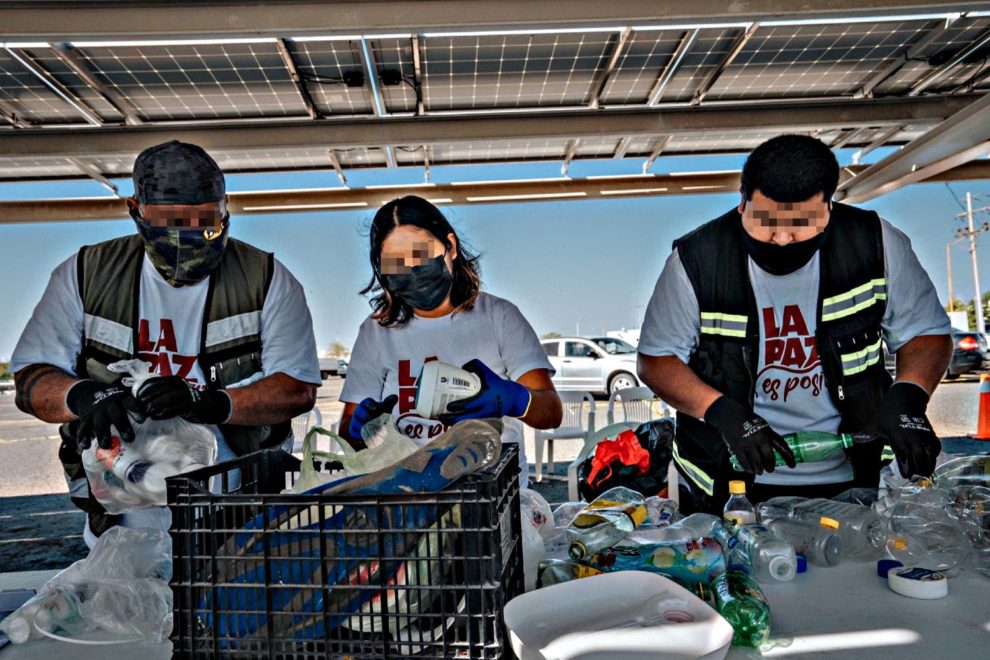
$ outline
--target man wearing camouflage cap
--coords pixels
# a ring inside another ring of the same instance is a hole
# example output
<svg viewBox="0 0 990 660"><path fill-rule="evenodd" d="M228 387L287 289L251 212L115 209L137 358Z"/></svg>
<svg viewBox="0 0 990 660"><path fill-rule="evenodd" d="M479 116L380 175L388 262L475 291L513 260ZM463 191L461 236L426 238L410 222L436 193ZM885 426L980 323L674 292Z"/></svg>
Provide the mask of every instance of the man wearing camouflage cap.
<svg viewBox="0 0 990 660"><path fill-rule="evenodd" d="M145 149L134 165L134 196L125 200L138 233L85 247L57 267L12 356L18 408L46 422L62 423L60 455L74 502L88 513L85 537L88 545L113 524L168 528L168 509L147 509L110 517L91 496L79 454L95 440L105 449L114 442L134 440L128 409L155 419L183 418L210 426L217 437L220 461L263 448L291 445L290 418L313 408L320 379L311 318L301 285L273 255L230 237L224 176L215 161L199 146L172 141ZM137 357L149 363L160 377L147 382L134 398L107 366L115 361Z"/></svg>

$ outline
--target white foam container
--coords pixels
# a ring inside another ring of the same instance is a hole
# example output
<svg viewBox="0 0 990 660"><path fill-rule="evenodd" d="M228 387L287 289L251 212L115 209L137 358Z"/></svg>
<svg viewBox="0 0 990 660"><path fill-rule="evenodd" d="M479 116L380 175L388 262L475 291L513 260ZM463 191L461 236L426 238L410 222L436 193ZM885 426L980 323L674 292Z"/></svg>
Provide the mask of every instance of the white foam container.
<svg viewBox="0 0 990 660"><path fill-rule="evenodd" d="M663 576L641 571L623 571L575 580L523 594L510 601L503 610L512 648L519 660L641 660L702 658L716 660L724 659L734 632L728 622L695 595Z"/></svg>

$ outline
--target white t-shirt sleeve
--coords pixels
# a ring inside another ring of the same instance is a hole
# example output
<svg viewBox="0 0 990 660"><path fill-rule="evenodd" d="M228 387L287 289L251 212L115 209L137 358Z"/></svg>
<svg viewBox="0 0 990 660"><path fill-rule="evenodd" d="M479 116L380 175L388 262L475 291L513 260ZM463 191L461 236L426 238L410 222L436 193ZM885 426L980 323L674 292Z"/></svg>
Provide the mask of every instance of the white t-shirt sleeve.
<svg viewBox="0 0 990 660"><path fill-rule="evenodd" d="M382 400L385 383L385 363L380 354L379 346L375 336L381 331L374 319L368 318L361 325L348 365L347 375L339 400L346 403L359 403L369 397L378 400Z"/></svg>
<svg viewBox="0 0 990 660"><path fill-rule="evenodd" d="M951 334L951 326L948 316L942 307L931 279L921 265L911 247L910 238L886 221L882 220L882 238L884 246L885 269L887 284L887 305L882 324L885 341L890 352L895 353L907 342L917 336Z"/></svg>
<svg viewBox="0 0 990 660"><path fill-rule="evenodd" d="M46 289L27 324L13 352L10 368L14 373L32 364L51 364L75 376L76 360L81 350L84 321L83 307L79 292L76 267L77 255L73 255L61 264L53 271Z"/></svg>
<svg viewBox="0 0 990 660"><path fill-rule="evenodd" d="M494 325L501 355L509 378L515 380L533 369L546 369L552 377L555 372L537 335L529 323L515 305L507 301L499 299L493 310L495 314Z"/></svg>
<svg viewBox="0 0 990 660"><path fill-rule="evenodd" d="M700 331L700 310L693 287L679 258L678 252L674 250L664 266L646 310L637 352L650 356L675 356L686 364L697 345Z"/></svg>
<svg viewBox="0 0 990 660"><path fill-rule="evenodd" d="M261 321L262 367L265 377L277 373L284 373L300 381L320 386L321 381L311 315L307 305L303 288L283 264L276 259L271 283L262 311Z"/></svg>

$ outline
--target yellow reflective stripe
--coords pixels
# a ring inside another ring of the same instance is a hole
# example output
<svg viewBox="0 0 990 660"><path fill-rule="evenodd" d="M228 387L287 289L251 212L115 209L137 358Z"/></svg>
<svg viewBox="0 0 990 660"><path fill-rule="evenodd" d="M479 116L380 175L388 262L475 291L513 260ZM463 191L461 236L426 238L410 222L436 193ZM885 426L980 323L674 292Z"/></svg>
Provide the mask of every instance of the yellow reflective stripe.
<svg viewBox="0 0 990 660"><path fill-rule="evenodd" d="M844 365L849 362L855 363L855 366L847 367L843 365L843 374L848 376L862 372L870 366L878 363L880 358L880 350L882 339L877 341L874 345L867 347L855 353L841 355L841 360ZM876 353L870 357L870 353Z"/></svg>
<svg viewBox="0 0 990 660"><path fill-rule="evenodd" d="M821 315L823 321L829 321L848 316L868 307L881 300L886 300L886 293L877 293L871 298L849 308L834 312Z"/></svg>
<svg viewBox="0 0 990 660"><path fill-rule="evenodd" d="M673 442L673 458L675 462L694 483L706 493L709 497L713 496L714 488L714 481L701 469L686 459L682 458L679 453L677 442Z"/></svg>
<svg viewBox="0 0 990 660"><path fill-rule="evenodd" d="M833 296L823 301L823 306L829 306L854 297L878 286L886 286L886 282L885 277L871 280L844 293Z"/></svg>
<svg viewBox="0 0 990 660"><path fill-rule="evenodd" d="M861 360L866 357L872 352L879 350L882 340L883 339L878 339L876 343L866 347L854 353L850 353L841 355L842 363Z"/></svg>
<svg viewBox="0 0 990 660"><path fill-rule="evenodd" d="M748 317L744 315L738 315L715 312L701 312L701 332L708 334L745 338L746 336L746 328L748 321Z"/></svg>
<svg viewBox="0 0 990 660"><path fill-rule="evenodd" d="M748 320L747 316L743 315L736 315L713 312L701 312L701 318L707 320L723 320L733 322L746 323Z"/></svg>
<svg viewBox="0 0 990 660"><path fill-rule="evenodd" d="M891 461L895 459L895 455L892 449L889 445L884 445L881 452L881 460L891 460Z"/></svg>
<svg viewBox="0 0 990 660"><path fill-rule="evenodd" d="M701 332L703 333L736 337L745 338L746 334L745 330L732 330L721 328L705 326L701 326Z"/></svg>

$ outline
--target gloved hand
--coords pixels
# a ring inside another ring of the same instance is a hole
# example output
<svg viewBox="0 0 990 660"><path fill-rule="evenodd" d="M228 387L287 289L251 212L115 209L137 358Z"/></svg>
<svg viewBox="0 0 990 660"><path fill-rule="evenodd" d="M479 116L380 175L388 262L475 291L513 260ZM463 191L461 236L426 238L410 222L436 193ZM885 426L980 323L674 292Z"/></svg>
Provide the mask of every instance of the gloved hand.
<svg viewBox="0 0 990 660"><path fill-rule="evenodd" d="M352 439L357 440L362 440L361 430L364 425L382 415L391 412L398 400L398 395L390 395L380 402L370 397L366 398L358 404L353 413L348 428L348 432Z"/></svg>
<svg viewBox="0 0 990 660"><path fill-rule="evenodd" d="M137 392L137 402L150 419L159 420L182 417L194 423L207 424L221 424L226 422L232 414L232 401L226 390L199 390L178 376L163 376L148 379Z"/></svg>
<svg viewBox="0 0 990 660"><path fill-rule="evenodd" d="M941 444L925 414L929 396L926 390L920 386L910 382L896 382L887 392L881 405L878 418L878 433L891 447L895 454L901 474L905 477L918 476L929 477L934 470L937 457L941 450Z"/></svg>
<svg viewBox="0 0 990 660"><path fill-rule="evenodd" d="M478 376L481 382L481 390L474 396L452 402L447 405L447 413L439 415L438 419L448 426L465 419L500 418L504 416L523 417L528 411L532 398L530 391L524 386L511 380L501 378L481 361L476 359L462 365L463 369Z"/></svg>
<svg viewBox="0 0 990 660"><path fill-rule="evenodd" d="M76 383L67 391L65 401L70 411L79 417L77 440L80 453L90 447L95 435L100 448L109 449L111 445L111 424L115 427L122 441L131 442L134 438L134 432L127 413L129 408L135 409L129 387L124 386L119 379L113 383L108 385L99 383L93 380L82 380Z"/></svg>
<svg viewBox="0 0 990 660"><path fill-rule="evenodd" d="M745 471L760 474L764 472L773 472L775 468L774 450L781 454L788 466L793 468L796 464L794 454L782 437L771 428L767 421L730 397L724 395L711 404L703 420L719 430L725 443Z"/></svg>

